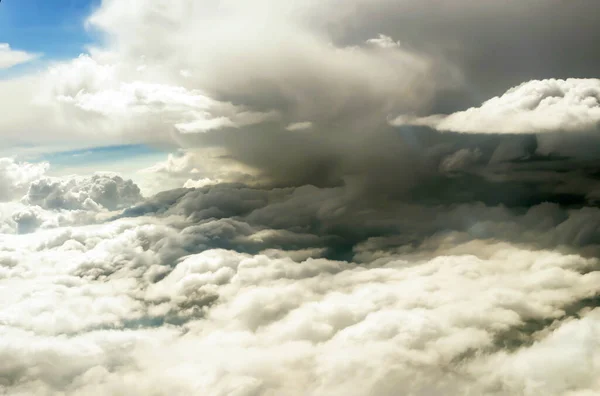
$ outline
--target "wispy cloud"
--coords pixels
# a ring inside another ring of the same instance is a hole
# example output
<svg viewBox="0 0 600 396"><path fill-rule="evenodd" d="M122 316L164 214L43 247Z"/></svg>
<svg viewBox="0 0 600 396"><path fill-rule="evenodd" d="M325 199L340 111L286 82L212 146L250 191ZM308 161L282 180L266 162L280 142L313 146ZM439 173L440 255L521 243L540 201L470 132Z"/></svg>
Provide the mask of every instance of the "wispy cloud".
<svg viewBox="0 0 600 396"><path fill-rule="evenodd" d="M37 54L29 53L24 51L16 50L12 49L8 43L0 43L0 70L4 69L8 69L18 65L30 62L40 57L42 54Z"/></svg>

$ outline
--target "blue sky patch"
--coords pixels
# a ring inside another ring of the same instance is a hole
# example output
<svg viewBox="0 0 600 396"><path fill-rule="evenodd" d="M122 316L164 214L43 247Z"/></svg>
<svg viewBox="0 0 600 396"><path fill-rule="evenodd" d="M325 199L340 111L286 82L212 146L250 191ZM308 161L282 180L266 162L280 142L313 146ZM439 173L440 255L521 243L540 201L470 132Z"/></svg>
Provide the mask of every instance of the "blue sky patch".
<svg viewBox="0 0 600 396"><path fill-rule="evenodd" d="M145 145L118 145L116 146L108 146L39 154L35 155L18 157L17 159L29 162L49 162L51 166L49 174L58 175L76 173L92 173L95 171L105 171L126 172L150 166L157 162L165 159L167 155L168 151Z"/></svg>
<svg viewBox="0 0 600 396"><path fill-rule="evenodd" d="M44 55L33 62L15 67L2 72L0 76L7 77L8 73L24 72L25 67L28 71L49 61L73 58L86 51L86 46L96 41L93 32L87 31L84 26L85 19L99 4L101 0L3 0L0 4L0 43L9 43L13 49Z"/></svg>

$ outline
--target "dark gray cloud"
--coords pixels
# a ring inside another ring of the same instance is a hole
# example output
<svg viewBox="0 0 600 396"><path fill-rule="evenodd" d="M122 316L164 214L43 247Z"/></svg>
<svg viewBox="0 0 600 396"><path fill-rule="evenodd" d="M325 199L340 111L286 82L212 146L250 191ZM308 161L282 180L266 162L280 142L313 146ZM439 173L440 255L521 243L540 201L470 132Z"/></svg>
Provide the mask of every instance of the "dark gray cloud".
<svg viewBox="0 0 600 396"><path fill-rule="evenodd" d="M330 135L304 133L300 136L290 136L288 131L270 128L243 133L223 131L217 134L205 136L202 143L226 148L230 154L226 160L239 162L254 169L254 176L249 178L251 185L261 188L282 187L298 187L309 184L317 187L328 188L346 186L348 200L375 207L387 201L438 204L482 202L492 205L505 205L511 207L527 207L545 202L554 202L568 206L594 204L598 193L597 171L600 157L595 154L595 136L588 134L532 134L508 135L444 133L422 127L405 127L395 128L382 126L371 130L369 136L344 135L342 131L331 131Z"/></svg>
<svg viewBox="0 0 600 396"><path fill-rule="evenodd" d="M553 78L598 78L597 70L600 64L600 53L593 44L600 39L600 33L597 28L600 4L593 0L563 1L559 0L503 1L484 0L476 2L461 0L444 3L432 0L416 1L386 1L382 7L380 3L362 2L352 10L352 23L344 24L340 38L346 42L359 42L366 37L373 37L379 33L389 35L410 47L447 56L460 65L467 80L464 89L449 93L449 97L440 94L434 113L447 113L478 105L491 97L502 94L508 88L529 80Z"/></svg>
<svg viewBox="0 0 600 396"><path fill-rule="evenodd" d="M406 246L417 249L429 239L447 235L457 235L467 239L488 239L527 244L539 248L561 247L582 253L581 248L592 254L597 251L599 242L596 227L598 209L594 207L595 176L579 172L582 163L535 157L531 159L501 163L499 170L490 167L448 174L442 173L411 190L410 194L397 198L376 195L366 197L349 186L323 188L308 186L268 189L232 184L225 184L195 189L177 191L176 200L164 192L144 203L126 210L121 217L157 215L170 217L184 216L178 227L186 227L184 234L196 242L189 244L201 250L216 247L252 253L273 247L285 250L314 248L325 249L322 254L329 258L354 260L357 248L367 241L379 238L392 238L390 248ZM263 230L265 237L259 240L247 237ZM560 172L555 171L559 165L567 169Z"/></svg>

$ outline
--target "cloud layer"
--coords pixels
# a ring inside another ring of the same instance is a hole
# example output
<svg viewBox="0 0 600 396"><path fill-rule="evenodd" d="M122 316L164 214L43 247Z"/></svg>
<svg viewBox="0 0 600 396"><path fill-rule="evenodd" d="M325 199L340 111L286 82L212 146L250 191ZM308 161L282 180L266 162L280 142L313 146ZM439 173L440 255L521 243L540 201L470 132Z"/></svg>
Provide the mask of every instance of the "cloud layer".
<svg viewBox="0 0 600 396"><path fill-rule="evenodd" d="M533 395L584 396L599 394L600 276L600 162L598 54L597 50L599 2L460 0L444 3L419 0L242 0L103 0L85 22L103 40L77 58L53 63L48 70L0 81L0 139L8 148L146 143L171 151L164 160L137 172L134 182L114 173L51 177L48 164L0 157L0 393L15 395L285 395ZM3 56L18 54L0 44L0 69ZM158 194L143 198L140 187Z"/></svg>
<svg viewBox="0 0 600 396"><path fill-rule="evenodd" d="M320 190L313 187L262 191L241 186L224 185L199 189L165 192L125 212L121 218L94 225L62 227L25 236L4 236L0 245L1 280L0 331L5 342L0 349L4 364L0 369L1 387L12 394L44 394L60 392L73 395L132 393L179 394L199 393L252 395L349 394L354 395L464 393L508 395L581 395L600 391L594 368L600 352L594 342L600 323L596 308L599 260L569 251L600 244L594 225L598 209L566 211L550 203L534 207L525 214L478 204L446 209L411 206L405 213L421 212L414 219L382 212L352 219L344 215L344 190ZM348 261L333 260L334 250L348 243L354 249ZM422 223L428 210L439 221ZM466 221L465 212L476 218L475 222Z"/></svg>

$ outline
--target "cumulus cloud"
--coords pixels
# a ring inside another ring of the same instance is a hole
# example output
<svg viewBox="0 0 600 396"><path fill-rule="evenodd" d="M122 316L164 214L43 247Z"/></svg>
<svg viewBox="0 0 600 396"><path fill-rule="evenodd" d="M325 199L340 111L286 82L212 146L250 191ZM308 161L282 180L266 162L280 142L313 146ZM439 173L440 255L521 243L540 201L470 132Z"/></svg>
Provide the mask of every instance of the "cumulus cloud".
<svg viewBox="0 0 600 396"><path fill-rule="evenodd" d="M26 193L30 183L43 177L49 168L49 164L45 162L35 164L23 162L18 162L11 158L0 158L0 202L8 201L20 198Z"/></svg>
<svg viewBox="0 0 600 396"><path fill-rule="evenodd" d="M81 226L91 224L100 223L111 217L105 213L85 210L86 209L74 210L50 210L35 206L26 205L18 204L4 205L0 210L3 214L0 219L3 234L31 234L39 230L50 229L72 226Z"/></svg>
<svg viewBox="0 0 600 396"><path fill-rule="evenodd" d="M8 43L0 43L0 69L7 69L20 64L29 62L33 60L39 56L39 55L17 50L12 49Z"/></svg>
<svg viewBox="0 0 600 396"><path fill-rule="evenodd" d="M45 162L34 163L18 162L12 158L0 158L0 234L21 234L30 233L36 230L94 223L102 221L110 211L123 209L139 202L143 199L138 186L131 180L125 180L115 173L99 172L89 177L70 176L61 178L48 176L49 163Z"/></svg>
<svg viewBox="0 0 600 396"><path fill-rule="evenodd" d="M24 201L31 205L36 205L48 209L65 209L70 210L83 209L94 211L105 209L112 210L128 207L142 199L139 187L130 180L125 180L119 176L112 174L100 173L90 177L76 177L61 179L44 178L33 182L30 186Z"/></svg>
<svg viewBox="0 0 600 396"><path fill-rule="evenodd" d="M583 352L594 357L599 353L584 334L598 325L596 312L586 310L586 302L596 294L598 260L546 250L529 249L506 243L480 240L437 246L435 251L422 250L420 255L395 252L384 262L357 263L305 257L295 261L283 254L256 255L215 248L219 243L262 243L275 247L274 239L304 241L305 246L315 246L319 238L278 235L238 221L210 221L182 226L182 218L172 217L122 219L98 225L37 232L34 237L10 236L0 242L0 277L3 281L0 331L7 342L0 350L7 364L0 368L4 390L15 394L65 392L76 395L121 391L163 394L187 394L194 392L254 394L394 394L399 391L418 394L434 392L531 395L541 393L559 395L567 391L598 392L594 371L557 363L555 369L546 371L549 356L562 355L567 344L574 362ZM531 388L530 379L536 377L536 386ZM515 351L507 355L504 345Z"/></svg>
<svg viewBox="0 0 600 396"><path fill-rule="evenodd" d="M220 182L219 180L215 180L208 178L202 178L204 179L192 180L194 179L189 179L184 183L183 187L186 188L199 188L214 184L219 184Z"/></svg>
<svg viewBox="0 0 600 396"><path fill-rule="evenodd" d="M42 175L27 184L16 187L13 183L8 190L11 195L12 201L0 202L0 234L30 234L38 230L99 223L115 215L114 211L128 207L142 200L139 187L130 180L124 180L120 176L108 174L98 174L90 177L80 177L52 178ZM34 167L34 165L25 163L21 167ZM40 165L45 171L47 164Z"/></svg>
<svg viewBox="0 0 600 396"><path fill-rule="evenodd" d="M34 181L26 199L9 210L15 231L0 238L0 331L6 341L0 352L6 364L0 368L2 391L18 394L66 392L75 395L122 392L168 394L210 393L269 394L394 394L399 391L423 395L433 392L526 395L600 391L592 370L559 364L552 371L544 371L550 356L561 355L568 342L571 361L599 354L584 335L597 324L596 304L600 245L597 208L566 209L556 204L539 204L526 211L474 203L438 205L394 201L375 210L370 202L355 199L351 187L318 188L314 186L262 189L241 184L222 184L163 192L131 207L111 219L80 215L79 222L47 224L49 213L96 213L97 209L126 207L140 199L136 186L113 175L98 175L88 178ZM471 171L490 149L446 151L440 166L449 171ZM170 161L160 169L187 173L192 166Z"/></svg>
<svg viewBox="0 0 600 396"><path fill-rule="evenodd" d="M568 79L566 80L552 80L530 81L510 89L501 96L490 99L478 107L448 115L439 115L420 118L401 116L391 122L395 125L413 125L426 126L440 130L468 133L515 133L582 132L596 132L600 123L600 79Z"/></svg>

